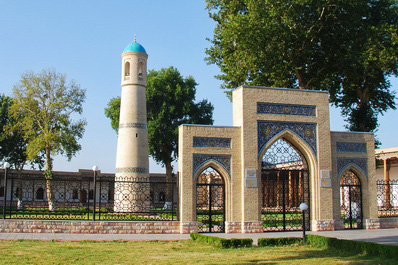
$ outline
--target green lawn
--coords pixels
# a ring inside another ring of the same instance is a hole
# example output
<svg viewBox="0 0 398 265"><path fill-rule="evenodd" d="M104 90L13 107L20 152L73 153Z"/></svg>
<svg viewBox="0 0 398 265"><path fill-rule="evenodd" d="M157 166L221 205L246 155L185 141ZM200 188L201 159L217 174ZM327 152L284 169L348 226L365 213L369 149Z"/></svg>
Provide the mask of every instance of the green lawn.
<svg viewBox="0 0 398 265"><path fill-rule="evenodd" d="M280 247L257 247L237 249L220 249L189 240L183 241L153 242L127 242L123 241L103 242L82 241L78 242L54 242L32 241L0 241L0 264L318 264L396 264L396 260L381 259L377 257L362 256L346 252L338 252L330 250L315 248L304 245L295 245Z"/></svg>

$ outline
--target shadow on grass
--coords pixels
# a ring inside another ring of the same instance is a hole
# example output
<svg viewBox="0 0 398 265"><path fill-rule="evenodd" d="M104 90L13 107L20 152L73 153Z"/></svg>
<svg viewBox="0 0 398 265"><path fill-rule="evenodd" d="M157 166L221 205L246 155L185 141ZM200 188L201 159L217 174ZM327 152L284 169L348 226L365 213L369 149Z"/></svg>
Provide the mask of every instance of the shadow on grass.
<svg viewBox="0 0 398 265"><path fill-rule="evenodd" d="M383 258L375 256L359 254L347 251L341 251L330 249L315 249L313 250L308 250L298 251L295 255L291 255L280 257L264 259L253 259L246 262L239 264L279 264L284 261L289 262L296 264L322 264L322 260L324 259L330 263L330 261L334 261L343 264L385 264L390 265L397 264L397 261L394 259ZM287 250L290 255L291 251ZM265 249L269 247L263 248Z"/></svg>

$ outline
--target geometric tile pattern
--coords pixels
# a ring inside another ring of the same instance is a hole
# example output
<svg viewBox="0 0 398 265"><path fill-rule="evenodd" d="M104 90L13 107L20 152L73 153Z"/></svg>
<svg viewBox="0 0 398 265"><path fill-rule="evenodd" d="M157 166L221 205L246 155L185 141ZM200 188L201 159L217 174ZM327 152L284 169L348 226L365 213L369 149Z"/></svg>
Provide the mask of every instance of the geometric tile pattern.
<svg viewBox="0 0 398 265"><path fill-rule="evenodd" d="M367 152L366 143L361 143L343 142L336 142L336 148L337 152L350 152L361 153L365 153Z"/></svg>
<svg viewBox="0 0 398 265"><path fill-rule="evenodd" d="M124 167L122 168L116 168L115 172L118 173L149 173L149 168L141 167Z"/></svg>
<svg viewBox="0 0 398 265"><path fill-rule="evenodd" d="M147 124L143 123L120 123L119 125L119 129L124 128L134 128L147 129Z"/></svg>
<svg viewBox="0 0 398 265"><path fill-rule="evenodd" d="M225 155L205 154L193 154L193 174L196 174L197 170L204 164L209 161L213 161L220 165L221 166L230 174L231 168L231 156L229 155Z"/></svg>
<svg viewBox="0 0 398 265"><path fill-rule="evenodd" d="M337 167L338 175L339 177L345 167L350 164L356 165L358 168L362 170L366 177L368 177L368 175L367 158L338 158L337 161Z"/></svg>
<svg viewBox="0 0 398 265"><path fill-rule="evenodd" d="M316 106L308 105L303 105L285 104L263 103L257 103L257 113L262 114L277 114L288 115L309 116L316 116Z"/></svg>
<svg viewBox="0 0 398 265"><path fill-rule="evenodd" d="M225 138L207 137L193 137L193 147L205 147L224 148L230 148L231 146L231 138Z"/></svg>
<svg viewBox="0 0 398 265"><path fill-rule="evenodd" d="M316 124L312 123L285 122L265 121L258 121L258 153L262 150L263 146L265 146L269 140L279 133L285 130L288 130L294 133L307 143L313 151L316 156L317 152L317 143L316 139L317 135L316 128Z"/></svg>

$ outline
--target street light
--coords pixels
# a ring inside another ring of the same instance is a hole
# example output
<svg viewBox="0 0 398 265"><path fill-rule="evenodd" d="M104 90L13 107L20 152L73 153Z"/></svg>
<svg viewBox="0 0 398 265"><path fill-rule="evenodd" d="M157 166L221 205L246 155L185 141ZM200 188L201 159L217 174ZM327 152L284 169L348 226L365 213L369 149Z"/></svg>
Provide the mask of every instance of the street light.
<svg viewBox="0 0 398 265"><path fill-rule="evenodd" d="M96 207L96 181L97 173L99 169L98 166L94 165L92 168L92 169L94 173L93 184L94 182L93 193L93 221L95 221Z"/></svg>
<svg viewBox="0 0 398 265"><path fill-rule="evenodd" d="M302 224L303 232L303 243L306 243L306 236L305 232L306 228L305 223L305 211L308 210L308 205L304 202L299 205L300 210L303 212L303 226Z"/></svg>
<svg viewBox="0 0 398 265"><path fill-rule="evenodd" d="M3 208L3 219L6 219L6 211L7 189L7 172L10 165L8 162L4 162L3 164L4 172L5 170L4 181L4 191Z"/></svg>

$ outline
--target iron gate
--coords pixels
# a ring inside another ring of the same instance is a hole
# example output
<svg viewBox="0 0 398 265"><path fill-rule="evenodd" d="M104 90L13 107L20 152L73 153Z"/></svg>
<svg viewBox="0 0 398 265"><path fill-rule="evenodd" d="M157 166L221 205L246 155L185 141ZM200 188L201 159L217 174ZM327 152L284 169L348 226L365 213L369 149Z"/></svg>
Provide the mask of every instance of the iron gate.
<svg viewBox="0 0 398 265"><path fill-rule="evenodd" d="M210 167L209 167L199 175L196 188L196 213L198 224L198 232L203 232L214 233L219 232L221 233L225 231L225 184L223 179L217 171Z"/></svg>
<svg viewBox="0 0 398 265"><path fill-rule="evenodd" d="M262 185L261 194L262 204L261 219L264 224L264 231L289 231L302 230L303 212L299 209L299 205L304 202L309 206L310 202L309 173L306 160L299 150L285 139L279 139L266 151L262 163ZM306 230L310 230L310 213L309 209L305 212L306 224L305 222Z"/></svg>
<svg viewBox="0 0 398 265"><path fill-rule="evenodd" d="M362 199L361 184L359 179L352 170L348 170L342 177L340 183L340 195L341 215L344 222L344 229L363 229L362 203Z"/></svg>

